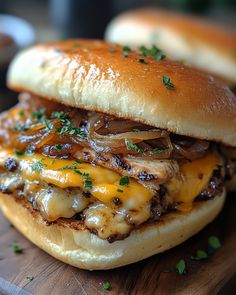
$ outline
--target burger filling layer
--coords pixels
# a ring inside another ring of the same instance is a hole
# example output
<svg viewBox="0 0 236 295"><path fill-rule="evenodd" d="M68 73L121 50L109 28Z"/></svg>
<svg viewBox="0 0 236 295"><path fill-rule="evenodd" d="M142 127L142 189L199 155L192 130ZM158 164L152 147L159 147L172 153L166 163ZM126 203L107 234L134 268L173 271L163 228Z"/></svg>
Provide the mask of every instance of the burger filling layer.
<svg viewBox="0 0 236 295"><path fill-rule="evenodd" d="M192 210L195 203L204 200L208 200L222 193L225 165L218 147L208 142L173 134L166 131L136 122L119 118L101 113L88 111L72 108L25 93L20 96L20 103L1 116L0 123L0 188L2 192L13 196L18 200L23 199L28 201L42 216L49 223L56 222L62 218L71 219L83 224L89 231L110 242L126 237L134 229L145 223L157 221L162 215L174 210L185 211Z"/></svg>

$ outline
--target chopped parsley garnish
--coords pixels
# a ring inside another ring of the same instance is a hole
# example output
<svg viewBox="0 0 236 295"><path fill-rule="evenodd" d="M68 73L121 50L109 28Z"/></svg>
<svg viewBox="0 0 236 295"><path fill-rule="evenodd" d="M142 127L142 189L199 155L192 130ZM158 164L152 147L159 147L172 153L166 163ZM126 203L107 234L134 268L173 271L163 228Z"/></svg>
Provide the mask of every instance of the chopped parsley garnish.
<svg viewBox="0 0 236 295"><path fill-rule="evenodd" d="M51 120L48 119L45 113L45 109L43 108L39 110L40 111L35 112L32 114L32 118L37 120L37 123L44 123L46 127L48 130L52 130L53 129L53 125L51 121Z"/></svg>
<svg viewBox="0 0 236 295"><path fill-rule="evenodd" d="M80 129L76 128L73 129L75 134L81 138L84 139L86 137L86 133Z"/></svg>
<svg viewBox="0 0 236 295"><path fill-rule="evenodd" d="M220 247L221 249L221 243L218 237L214 236L210 236L208 239L208 254L210 254L210 255L216 252L216 249L217 251Z"/></svg>
<svg viewBox="0 0 236 295"><path fill-rule="evenodd" d="M30 275L26 276L26 279L30 281L31 281L35 278L33 277L35 276Z"/></svg>
<svg viewBox="0 0 236 295"><path fill-rule="evenodd" d="M123 50L122 54L124 57L128 57L129 53L131 50L132 49L128 46L123 46Z"/></svg>
<svg viewBox="0 0 236 295"><path fill-rule="evenodd" d="M144 58L140 58L136 60L141 63L148 64L148 63Z"/></svg>
<svg viewBox="0 0 236 295"><path fill-rule="evenodd" d="M61 134L76 135L82 139L84 139L86 136L85 132L80 129L81 128L73 127L68 113L61 111L59 112L54 112L51 114L51 118L54 119L60 119L60 121L61 127L57 127L56 130Z"/></svg>
<svg viewBox="0 0 236 295"><path fill-rule="evenodd" d="M183 259L182 259L178 261L175 268L177 273L181 275L185 275L187 273L186 264L185 260Z"/></svg>
<svg viewBox="0 0 236 295"><path fill-rule="evenodd" d="M19 112L19 116L24 116L24 110L20 110Z"/></svg>
<svg viewBox="0 0 236 295"><path fill-rule="evenodd" d="M143 154L143 150L140 148L135 144L133 144L131 140L127 140L126 138L125 143L128 150L132 150L139 154Z"/></svg>
<svg viewBox="0 0 236 295"><path fill-rule="evenodd" d="M84 133L81 129L74 127L71 126L71 123L68 119L68 123L67 121L62 127L56 129L61 135L63 134L76 135L82 139L86 137L85 131Z"/></svg>
<svg viewBox="0 0 236 295"><path fill-rule="evenodd" d="M84 189L87 190L92 189L92 181L89 175L89 173L81 172L80 170L76 169L75 168L74 172L82 176L84 181Z"/></svg>
<svg viewBox="0 0 236 295"><path fill-rule="evenodd" d="M154 57L156 60L163 60L166 56L163 52L159 51L161 52L157 52Z"/></svg>
<svg viewBox="0 0 236 295"><path fill-rule="evenodd" d="M103 285L102 286L104 290L111 290L111 286L110 282L105 282L101 284Z"/></svg>
<svg viewBox="0 0 236 295"><path fill-rule="evenodd" d="M171 82L169 77L164 75L162 78L163 83L166 87L166 88L170 90L174 89L175 85Z"/></svg>
<svg viewBox="0 0 236 295"><path fill-rule="evenodd" d="M23 124L18 124L14 126L13 129L15 131L25 131L29 130L29 127Z"/></svg>
<svg viewBox="0 0 236 295"><path fill-rule="evenodd" d="M65 112L61 111L55 111L57 112L52 112L51 117L53 119L57 119L55 118L60 119L69 119L69 114Z"/></svg>
<svg viewBox="0 0 236 295"><path fill-rule="evenodd" d="M130 52L131 50L132 49L128 46L127 45L123 46L123 51L125 51Z"/></svg>
<svg viewBox="0 0 236 295"><path fill-rule="evenodd" d="M154 155L157 155L163 152L163 150L167 149L165 148L161 148L157 147L152 150L152 151Z"/></svg>
<svg viewBox="0 0 236 295"><path fill-rule="evenodd" d="M42 162L44 159L40 159L40 160L36 162L31 165L31 170L34 171L39 172L37 173L42 173L42 169L44 165Z"/></svg>
<svg viewBox="0 0 236 295"><path fill-rule="evenodd" d="M75 127L76 128L71 128L68 133L70 134L68 135L76 135L82 139L84 139L86 137L86 133L80 129Z"/></svg>
<svg viewBox="0 0 236 295"><path fill-rule="evenodd" d="M79 163L76 162L70 165L67 165L60 168L58 169L60 170L75 169L77 169L77 164Z"/></svg>
<svg viewBox="0 0 236 295"><path fill-rule="evenodd" d="M17 157L18 156L22 156L26 153L24 151L20 151L15 149L14 151Z"/></svg>
<svg viewBox="0 0 236 295"><path fill-rule="evenodd" d="M117 189L117 192L123 193L123 190L121 189Z"/></svg>
<svg viewBox="0 0 236 295"><path fill-rule="evenodd" d="M39 110L40 111L34 112L32 114L32 118L37 119L39 121L43 120L46 116L45 113L45 109L43 108Z"/></svg>
<svg viewBox="0 0 236 295"><path fill-rule="evenodd" d="M52 121L46 118L44 120L45 125L48 130L52 130L53 128L53 126Z"/></svg>
<svg viewBox="0 0 236 295"><path fill-rule="evenodd" d="M158 48L154 45L153 44L152 48L149 49L144 46L139 47L140 55L153 57L156 60L161 60L165 58L166 56L163 52L163 51Z"/></svg>
<svg viewBox="0 0 236 295"><path fill-rule="evenodd" d="M61 144L56 144L52 146L56 149L57 152L61 152L63 147L63 145Z"/></svg>
<svg viewBox="0 0 236 295"><path fill-rule="evenodd" d="M84 186L85 190L93 189L92 188L92 182L90 178L89 179L89 175L87 176L83 175L84 181Z"/></svg>
<svg viewBox="0 0 236 295"><path fill-rule="evenodd" d="M121 178L119 182L119 185L124 186L130 185L129 184L129 177L128 176L125 176L121 177Z"/></svg>
<svg viewBox="0 0 236 295"><path fill-rule="evenodd" d="M80 160L76 160L76 162L71 165L67 165L60 168L59 170L63 170L70 169L74 170L74 173L81 175L83 177L84 185L84 189L87 190L92 189L92 181L89 175L89 173L81 172L77 167L78 164L82 162Z"/></svg>
<svg viewBox="0 0 236 295"><path fill-rule="evenodd" d="M19 254L23 253L24 249L23 247L19 245L15 240L11 245L12 248L14 253Z"/></svg>
<svg viewBox="0 0 236 295"><path fill-rule="evenodd" d="M206 252L203 250L197 250L195 254L191 256L191 259L194 260L203 260L208 258L208 256L207 252Z"/></svg>
<svg viewBox="0 0 236 295"><path fill-rule="evenodd" d="M145 46L141 46L140 45L139 50L140 55L147 56L148 54L148 50Z"/></svg>

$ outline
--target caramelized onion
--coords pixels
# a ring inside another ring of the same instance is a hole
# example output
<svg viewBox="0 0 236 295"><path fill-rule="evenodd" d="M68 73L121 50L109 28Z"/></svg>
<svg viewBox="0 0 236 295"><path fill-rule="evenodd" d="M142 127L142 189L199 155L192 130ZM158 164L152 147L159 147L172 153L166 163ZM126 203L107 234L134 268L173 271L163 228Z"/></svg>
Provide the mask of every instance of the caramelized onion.
<svg viewBox="0 0 236 295"><path fill-rule="evenodd" d="M174 146L175 151L177 151L182 157L187 159L190 160L194 160L198 158L203 156L206 151L209 147L209 142L199 140L195 142L189 147L182 147L179 145L175 143L173 144Z"/></svg>
<svg viewBox="0 0 236 295"><path fill-rule="evenodd" d="M130 132L126 132L118 134L110 134L106 136L97 134L95 136L100 139L103 139L108 138L115 141L118 140L132 139L133 140L137 142L144 141L142 140L147 140L156 139L161 137L168 136L168 134L166 131L162 131L157 129L153 129L148 131Z"/></svg>
<svg viewBox="0 0 236 295"><path fill-rule="evenodd" d="M89 147L97 152L118 154L130 157L138 157L143 160L160 159L166 159L171 158L193 160L202 157L210 147L208 142L187 137L174 135L166 131L136 122L96 112L90 112L73 108L65 108L63 105L40 98L36 96L32 97L28 94L22 94L20 97L20 103L2 116L0 120L0 140L3 146L16 148L20 150L33 149L52 157L66 157L73 156L79 148ZM67 116L70 127L81 131L85 136L80 136L75 132L60 132L60 128L63 127L63 118L52 116L52 112L64 112ZM38 120L31 114L38 112L43 109L45 118L50 121L51 127L47 128L46 120ZM30 128L21 128L14 130L15 125L25 126ZM61 148L59 150L55 148L55 144L60 144ZM23 115L19 115L19 110L23 110Z"/></svg>
<svg viewBox="0 0 236 295"><path fill-rule="evenodd" d="M134 154L134 151L128 150L126 144L127 140L130 140L134 144L141 143L145 141L156 139L169 136L167 131L156 129L150 129L150 127L143 125L139 123L126 120L117 119L113 117L106 115L99 114L97 113L90 117L87 124L88 128L87 129L88 142L89 146L98 152L103 152L118 153L127 154L129 153ZM149 130L142 130L144 126ZM114 126L117 126L117 130L114 130ZM146 153L146 156L150 156L150 153ZM140 129L137 127L141 127ZM125 132L123 131L128 130Z"/></svg>

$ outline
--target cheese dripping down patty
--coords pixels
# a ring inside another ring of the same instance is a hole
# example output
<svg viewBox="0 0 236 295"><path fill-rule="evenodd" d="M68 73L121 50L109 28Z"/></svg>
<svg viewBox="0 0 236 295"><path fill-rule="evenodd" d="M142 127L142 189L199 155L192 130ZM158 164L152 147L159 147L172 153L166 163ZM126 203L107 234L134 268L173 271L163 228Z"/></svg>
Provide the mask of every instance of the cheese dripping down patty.
<svg viewBox="0 0 236 295"><path fill-rule="evenodd" d="M7 150L0 150L0 166L4 166L7 158L11 158L16 159L20 166L19 170L22 177L30 181L40 180L63 189L68 188L79 188L84 189L84 179L82 174L87 173L92 182L92 186L89 190L92 196L104 203L110 204L117 195L123 204L127 202L128 207L132 203L138 207L149 201L154 195L154 193L148 190L140 184L132 179L129 179L128 185L120 185L121 175L106 168L96 166L86 163L78 163L74 160L52 159L38 154L28 155L26 154L19 157L16 156L13 151ZM81 173L76 173L77 170Z"/></svg>
<svg viewBox="0 0 236 295"><path fill-rule="evenodd" d="M105 239L113 235L124 235L128 234L132 227L142 224L150 218L151 212L151 201L155 194L134 180L130 179L128 185L120 185L121 175L106 168L94 166L87 163L78 163L72 160L51 159L38 154L16 156L13 150L0 150L0 166L3 166L8 158L13 158L19 163L18 174L22 179L26 181L29 187L36 183L44 183L53 185L55 188L51 194L46 189L36 185L36 200L38 208L42 213L45 218L51 221L61 217L69 218L74 216L77 212L83 212L85 219L85 225L91 230L95 230L100 237ZM174 178L166 184L170 204L171 203L177 204L177 209L182 210L191 210L193 202L196 197L208 184L213 172L219 162L219 157L214 154L209 154L203 158L184 164L180 167L180 173ZM93 197L89 200L84 198L81 193L84 188L84 180L82 175L75 172L75 168L82 173L88 173L93 185L89 191ZM121 205L117 207L114 203L117 197ZM72 188L77 191L72 193L67 190Z"/></svg>

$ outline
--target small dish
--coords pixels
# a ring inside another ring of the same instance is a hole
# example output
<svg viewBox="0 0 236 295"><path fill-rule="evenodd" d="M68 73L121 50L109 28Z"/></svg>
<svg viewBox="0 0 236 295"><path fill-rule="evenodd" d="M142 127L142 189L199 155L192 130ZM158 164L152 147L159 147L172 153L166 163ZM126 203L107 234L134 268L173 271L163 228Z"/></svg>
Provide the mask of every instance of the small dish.
<svg viewBox="0 0 236 295"><path fill-rule="evenodd" d="M29 46L35 42L35 33L33 27L25 20L15 16L3 14L0 14L0 38L2 39L2 43L0 40L0 69L8 64L18 50L25 47Z"/></svg>

